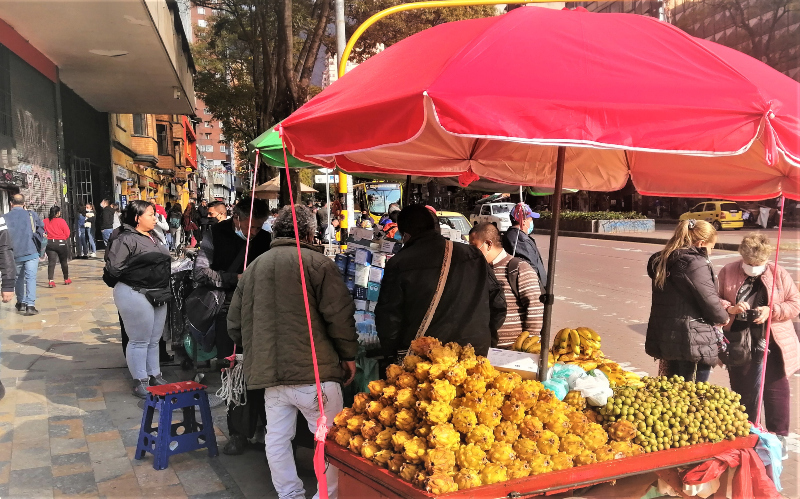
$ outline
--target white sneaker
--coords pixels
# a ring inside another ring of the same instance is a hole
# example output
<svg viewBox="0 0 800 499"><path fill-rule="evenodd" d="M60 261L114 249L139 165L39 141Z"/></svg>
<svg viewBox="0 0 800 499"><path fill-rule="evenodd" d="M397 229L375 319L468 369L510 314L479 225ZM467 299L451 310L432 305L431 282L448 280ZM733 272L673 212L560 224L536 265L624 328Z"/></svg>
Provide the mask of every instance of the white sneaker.
<svg viewBox="0 0 800 499"><path fill-rule="evenodd" d="M95 252L94 252L89 255L93 258L95 258L97 256Z"/></svg>

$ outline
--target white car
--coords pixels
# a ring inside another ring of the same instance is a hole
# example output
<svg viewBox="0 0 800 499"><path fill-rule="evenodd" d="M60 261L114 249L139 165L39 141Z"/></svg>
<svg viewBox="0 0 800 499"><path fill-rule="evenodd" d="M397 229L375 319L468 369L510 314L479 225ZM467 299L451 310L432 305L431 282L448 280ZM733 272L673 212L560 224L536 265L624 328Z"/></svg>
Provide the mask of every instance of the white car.
<svg viewBox="0 0 800 499"><path fill-rule="evenodd" d="M470 221L474 227L479 223L488 222L494 224L500 232L506 232L511 226L510 214L516 204L503 201L499 203L487 203L477 205L470 216Z"/></svg>

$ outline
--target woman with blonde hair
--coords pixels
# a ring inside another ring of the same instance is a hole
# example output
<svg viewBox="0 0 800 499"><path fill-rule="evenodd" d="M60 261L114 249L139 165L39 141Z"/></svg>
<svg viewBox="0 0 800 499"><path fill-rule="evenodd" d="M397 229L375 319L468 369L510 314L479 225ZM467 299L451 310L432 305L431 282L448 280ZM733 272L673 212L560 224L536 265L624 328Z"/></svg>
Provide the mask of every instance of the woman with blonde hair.
<svg viewBox="0 0 800 499"><path fill-rule="evenodd" d="M685 220L679 223L672 237L663 250L651 256L647 269L652 281L652 299L650 316L647 329L645 348L647 354L666 363L669 374L682 376L688 380L707 381L712 367L718 363L718 351L720 340L714 326L725 324L729 316L720 303L713 268L708 257L717 240L716 230L707 221Z"/></svg>
<svg viewBox="0 0 800 499"><path fill-rule="evenodd" d="M742 402L751 421L755 420L762 375L764 379L763 403L766 429L784 438L789 434L790 419L790 387L788 377L800 369L800 345L791 320L800 314L800 293L790 274L783 268L768 261L775 250L767 237L758 233L752 233L745 237L739 247L741 260L729 263L720 271L719 278L721 303L730 315L731 321L725 329L725 335L729 342L729 352L725 359L729 372L731 388L742 396ZM769 299L775 282L769 343L766 342L765 325L770 316ZM765 349L768 349L766 368L763 364Z"/></svg>

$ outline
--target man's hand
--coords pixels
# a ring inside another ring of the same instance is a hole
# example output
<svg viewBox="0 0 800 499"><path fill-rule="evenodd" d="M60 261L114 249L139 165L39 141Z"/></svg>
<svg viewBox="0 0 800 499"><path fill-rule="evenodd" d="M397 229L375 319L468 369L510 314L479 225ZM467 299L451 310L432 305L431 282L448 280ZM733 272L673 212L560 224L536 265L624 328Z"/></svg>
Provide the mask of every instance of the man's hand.
<svg viewBox="0 0 800 499"><path fill-rule="evenodd" d="M341 366L345 372L345 380L344 385L347 386L352 382L355 376L356 372L356 361L342 361Z"/></svg>
<svg viewBox="0 0 800 499"><path fill-rule="evenodd" d="M760 324L764 323L768 320L769 316L770 310L768 306L762 306L755 309L759 312L759 316L753 322L756 324Z"/></svg>
<svg viewBox="0 0 800 499"><path fill-rule="evenodd" d="M729 307L727 311L732 315L737 315L743 313L751 308L747 302L741 302L733 306Z"/></svg>
<svg viewBox="0 0 800 499"><path fill-rule="evenodd" d="M2 303L6 303L10 302L15 295L16 294L12 291L8 291L10 292L2 292Z"/></svg>

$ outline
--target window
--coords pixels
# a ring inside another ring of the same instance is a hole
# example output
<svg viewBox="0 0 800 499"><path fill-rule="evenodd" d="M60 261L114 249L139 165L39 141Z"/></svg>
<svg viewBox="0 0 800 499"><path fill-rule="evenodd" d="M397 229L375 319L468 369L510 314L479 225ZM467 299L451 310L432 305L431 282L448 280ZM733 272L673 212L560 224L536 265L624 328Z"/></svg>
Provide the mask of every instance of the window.
<svg viewBox="0 0 800 499"><path fill-rule="evenodd" d="M207 22L203 19L199 19L197 22L199 27L205 28L206 26L207 28Z"/></svg>
<svg viewBox="0 0 800 499"><path fill-rule="evenodd" d="M211 134L209 133L205 133L207 134L203 134L205 135L205 139L207 140L211 140Z"/></svg>
<svg viewBox="0 0 800 499"><path fill-rule="evenodd" d="M120 114L115 114L115 125L123 130L125 130L122 119Z"/></svg>
<svg viewBox="0 0 800 499"><path fill-rule="evenodd" d="M220 152L223 153L227 153L227 147L225 145L221 145L220 148Z"/></svg>
<svg viewBox="0 0 800 499"><path fill-rule="evenodd" d="M13 136L12 123L11 92L10 75L10 51L4 46L0 44L0 135L11 137Z"/></svg>
<svg viewBox="0 0 800 499"><path fill-rule="evenodd" d="M143 114L133 114L133 134L143 136L147 135L147 115Z"/></svg>
<svg viewBox="0 0 800 499"><path fill-rule="evenodd" d="M220 134L219 140L222 142L225 141L225 137L224 134Z"/></svg>
<svg viewBox="0 0 800 499"><path fill-rule="evenodd" d="M203 109L203 113L209 115L211 114L210 109L206 107L206 108Z"/></svg>
<svg viewBox="0 0 800 499"><path fill-rule="evenodd" d="M204 124L206 128L212 128L212 123L209 121L205 121Z"/></svg>
<svg viewBox="0 0 800 499"><path fill-rule="evenodd" d="M710 212L716 211L716 207L714 203L706 203L704 210L705 211L712 211Z"/></svg>
<svg viewBox="0 0 800 499"><path fill-rule="evenodd" d="M481 209L481 215L490 215L491 213L491 207L487 205L483 205Z"/></svg>
<svg viewBox="0 0 800 499"><path fill-rule="evenodd" d="M168 140L167 130L167 126L163 124L157 124L156 127L157 136L158 154L161 155L169 155Z"/></svg>
<svg viewBox="0 0 800 499"><path fill-rule="evenodd" d="M181 142L177 141L175 141L173 145L176 163L176 164L181 165L182 165L182 149Z"/></svg>
<svg viewBox="0 0 800 499"><path fill-rule="evenodd" d="M197 7L197 13L200 15L205 15L205 8L203 7Z"/></svg>

